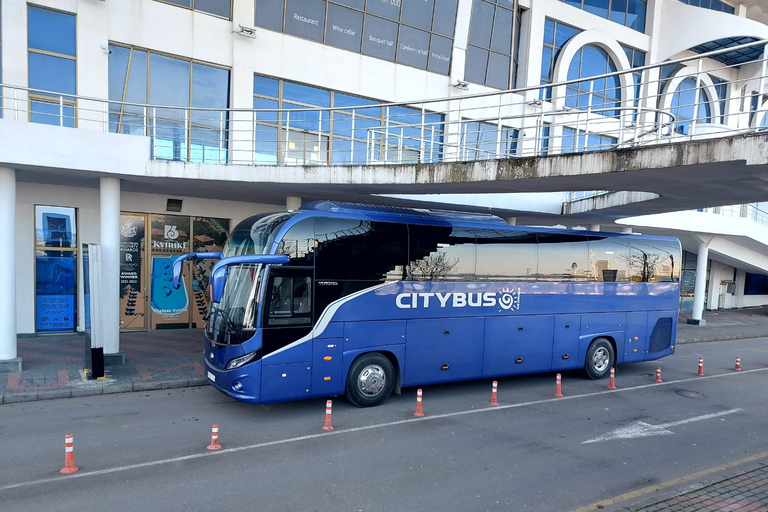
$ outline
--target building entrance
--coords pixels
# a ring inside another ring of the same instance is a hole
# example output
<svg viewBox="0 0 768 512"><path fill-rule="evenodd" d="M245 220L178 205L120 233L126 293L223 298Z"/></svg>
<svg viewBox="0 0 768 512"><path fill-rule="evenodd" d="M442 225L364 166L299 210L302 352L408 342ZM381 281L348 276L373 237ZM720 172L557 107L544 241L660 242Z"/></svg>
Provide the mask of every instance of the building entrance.
<svg viewBox="0 0 768 512"><path fill-rule="evenodd" d="M120 325L122 330L146 330L199 328L203 326L208 304L207 290L210 271L215 261L211 260L184 262L181 286L177 289L172 286L172 264L180 255L198 251L203 252L220 251L228 234L230 221L226 219L160 214L122 213L121 218L121 270ZM145 235L148 231L150 235L148 244Z"/></svg>

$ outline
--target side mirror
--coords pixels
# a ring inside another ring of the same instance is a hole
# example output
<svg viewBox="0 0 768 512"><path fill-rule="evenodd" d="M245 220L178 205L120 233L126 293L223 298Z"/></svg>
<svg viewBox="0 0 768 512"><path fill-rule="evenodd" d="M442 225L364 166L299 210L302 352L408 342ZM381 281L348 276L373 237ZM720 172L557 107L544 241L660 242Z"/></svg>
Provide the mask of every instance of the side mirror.
<svg viewBox="0 0 768 512"><path fill-rule="evenodd" d="M172 269L172 284L175 290L179 288L181 275L184 261L188 260L192 261L198 259L221 259L221 252L201 252L199 253L191 253L180 256L174 261Z"/></svg>

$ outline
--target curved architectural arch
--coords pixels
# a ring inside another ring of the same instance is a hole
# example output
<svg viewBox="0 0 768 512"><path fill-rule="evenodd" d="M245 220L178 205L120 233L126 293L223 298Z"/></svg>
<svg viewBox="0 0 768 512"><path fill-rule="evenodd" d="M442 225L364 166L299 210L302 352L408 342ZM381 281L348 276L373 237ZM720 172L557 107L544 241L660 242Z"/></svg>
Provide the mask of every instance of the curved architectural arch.
<svg viewBox="0 0 768 512"><path fill-rule="evenodd" d="M709 75L703 72L699 74L697 68L693 66L686 66L672 75L665 87L660 97L659 108L666 111L671 111L675 108L673 101L676 93L685 80L692 79L695 83L698 73L699 86L699 90L703 91L707 96L706 104L708 104L710 111L706 121L701 116L700 112L695 120L698 122L705 122L709 123L711 119L719 119L721 114L720 109L720 105L714 83Z"/></svg>
<svg viewBox="0 0 768 512"><path fill-rule="evenodd" d="M555 65L553 83L560 83L568 80L568 71L573 60L579 50L586 46L592 45L604 50L615 65L618 71L628 71L632 69L631 65L621 45L615 40L598 31L590 30L578 34L570 39L564 46ZM621 83L621 106L625 107L633 104L634 98L634 84L630 73L624 73L619 76ZM556 108L561 108L565 106L565 99L566 93L565 86L556 86L553 92L554 103Z"/></svg>

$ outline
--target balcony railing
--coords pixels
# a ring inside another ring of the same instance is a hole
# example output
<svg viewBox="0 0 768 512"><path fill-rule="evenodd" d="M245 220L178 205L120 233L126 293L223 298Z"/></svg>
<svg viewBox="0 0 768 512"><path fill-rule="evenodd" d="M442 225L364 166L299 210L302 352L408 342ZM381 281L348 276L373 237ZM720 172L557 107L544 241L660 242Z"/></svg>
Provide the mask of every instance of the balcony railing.
<svg viewBox="0 0 768 512"><path fill-rule="evenodd" d="M472 95L457 91L448 97L403 103L364 104L358 107L272 109L211 109L130 103L29 89L0 83L2 118L150 137L152 159L200 163L291 166L316 165L422 164L541 156L635 147L704 138L725 137L762 130L768 103L761 102L766 84L766 56L746 67L720 65L715 58L725 53L767 44L765 40L695 56L593 77L507 91ZM682 70L667 77L670 66ZM607 86L618 78L620 88Z"/></svg>
<svg viewBox="0 0 768 512"><path fill-rule="evenodd" d="M749 219L764 226L768 226L768 212L761 209L754 204L744 204L742 205L734 205L714 207L703 209L699 211L733 217L737 217Z"/></svg>

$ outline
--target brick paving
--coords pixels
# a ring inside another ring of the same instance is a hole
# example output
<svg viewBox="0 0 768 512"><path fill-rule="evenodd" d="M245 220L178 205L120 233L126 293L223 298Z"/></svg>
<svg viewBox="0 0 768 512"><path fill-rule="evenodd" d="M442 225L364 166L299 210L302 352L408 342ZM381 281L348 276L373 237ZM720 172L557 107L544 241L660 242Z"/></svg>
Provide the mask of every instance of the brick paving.
<svg viewBox="0 0 768 512"><path fill-rule="evenodd" d="M740 474L674 497L646 505L640 508L632 508L631 512L727 512L734 511L747 512L768 511L768 464L761 464L759 468L746 471Z"/></svg>
<svg viewBox="0 0 768 512"><path fill-rule="evenodd" d="M83 334L34 336L21 336L18 341L18 351L22 361L22 371L0 375L0 403L8 403L160 389L207 385L202 363L203 333L198 329L121 333L120 350L125 356L125 364L105 367L105 379L89 380L84 374L85 346L86 340Z"/></svg>

